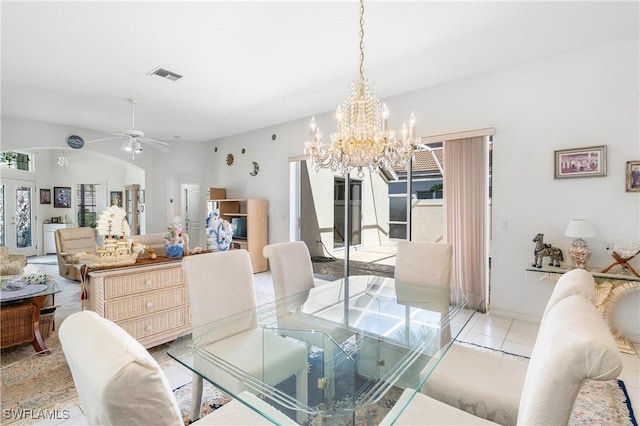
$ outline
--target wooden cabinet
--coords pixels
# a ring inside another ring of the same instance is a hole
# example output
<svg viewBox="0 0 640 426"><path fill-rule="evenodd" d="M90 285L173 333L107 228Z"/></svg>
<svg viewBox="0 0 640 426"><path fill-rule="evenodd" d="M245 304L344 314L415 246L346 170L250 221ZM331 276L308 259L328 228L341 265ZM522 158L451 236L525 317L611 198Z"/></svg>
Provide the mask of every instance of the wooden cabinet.
<svg viewBox="0 0 640 426"><path fill-rule="evenodd" d="M130 235L140 235L139 202L139 195L140 185L134 184L130 185L125 185L125 199L124 208L127 214L127 221L130 227Z"/></svg>
<svg viewBox="0 0 640 426"><path fill-rule="evenodd" d="M267 270L267 260L263 255L263 249L268 240L268 204L266 199L217 199L208 201L208 211L219 209L221 218L226 220L233 224L235 218L240 228L246 227L246 232L240 233L234 232L231 249L245 249L249 252L251 259L254 273L263 272Z"/></svg>
<svg viewBox="0 0 640 426"><path fill-rule="evenodd" d="M70 228L76 226L72 224L67 224L52 223L48 224L43 224L43 254L45 255L57 252L55 244L55 238L54 234L57 229Z"/></svg>
<svg viewBox="0 0 640 426"><path fill-rule="evenodd" d="M190 326L188 290L180 259L140 266L135 266L91 271L85 284L88 295L85 307L114 322L120 326L147 348L171 341Z"/></svg>

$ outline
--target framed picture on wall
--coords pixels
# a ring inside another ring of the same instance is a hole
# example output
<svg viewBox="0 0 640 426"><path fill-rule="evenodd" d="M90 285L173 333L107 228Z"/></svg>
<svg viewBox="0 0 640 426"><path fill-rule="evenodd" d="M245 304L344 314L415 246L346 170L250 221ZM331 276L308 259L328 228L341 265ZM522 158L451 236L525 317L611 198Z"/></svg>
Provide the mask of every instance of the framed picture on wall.
<svg viewBox="0 0 640 426"><path fill-rule="evenodd" d="M51 204L51 190L49 189L40 189L40 204Z"/></svg>
<svg viewBox="0 0 640 426"><path fill-rule="evenodd" d="M606 145L581 148L567 149L554 151L555 163L555 179L567 178L590 177L597 177L606 176Z"/></svg>
<svg viewBox="0 0 640 426"><path fill-rule="evenodd" d="M110 204L113 206L122 207L123 203L123 192L121 191L111 191L110 194Z"/></svg>
<svg viewBox="0 0 640 426"><path fill-rule="evenodd" d="M54 208L71 208L71 187L54 187Z"/></svg>
<svg viewBox="0 0 640 426"><path fill-rule="evenodd" d="M640 160L636 161L628 161L626 167L626 192L640 192Z"/></svg>

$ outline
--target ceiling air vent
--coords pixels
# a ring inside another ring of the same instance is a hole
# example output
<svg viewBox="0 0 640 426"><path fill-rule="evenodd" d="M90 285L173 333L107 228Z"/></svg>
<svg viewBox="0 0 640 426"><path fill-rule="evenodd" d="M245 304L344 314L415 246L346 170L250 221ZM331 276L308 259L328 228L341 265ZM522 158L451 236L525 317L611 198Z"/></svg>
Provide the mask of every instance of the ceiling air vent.
<svg viewBox="0 0 640 426"><path fill-rule="evenodd" d="M161 77L170 81L174 82L182 78L182 77L183 76L178 74L162 68L161 67L157 67L150 72L146 74L152 76L153 75Z"/></svg>

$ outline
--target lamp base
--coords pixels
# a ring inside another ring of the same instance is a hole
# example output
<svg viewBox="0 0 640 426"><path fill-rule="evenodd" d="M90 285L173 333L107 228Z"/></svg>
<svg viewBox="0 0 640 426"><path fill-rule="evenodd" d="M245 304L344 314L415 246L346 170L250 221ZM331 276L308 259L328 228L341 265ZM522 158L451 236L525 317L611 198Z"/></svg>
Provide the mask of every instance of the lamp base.
<svg viewBox="0 0 640 426"><path fill-rule="evenodd" d="M591 250L588 248L587 243L584 239L578 238L573 241L571 246L568 251L571 260L574 268L586 269L586 264L589 260L591 256Z"/></svg>

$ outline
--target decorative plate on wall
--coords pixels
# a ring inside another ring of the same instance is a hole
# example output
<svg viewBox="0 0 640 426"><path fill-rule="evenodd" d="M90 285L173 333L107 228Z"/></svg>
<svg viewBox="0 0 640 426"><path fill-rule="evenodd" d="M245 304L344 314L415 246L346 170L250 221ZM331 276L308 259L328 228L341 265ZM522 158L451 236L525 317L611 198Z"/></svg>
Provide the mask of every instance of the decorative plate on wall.
<svg viewBox="0 0 640 426"><path fill-rule="evenodd" d="M79 149L83 147L84 145L84 141L81 136L73 135L69 135L67 139L67 143L71 148L75 149Z"/></svg>

